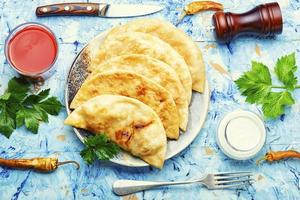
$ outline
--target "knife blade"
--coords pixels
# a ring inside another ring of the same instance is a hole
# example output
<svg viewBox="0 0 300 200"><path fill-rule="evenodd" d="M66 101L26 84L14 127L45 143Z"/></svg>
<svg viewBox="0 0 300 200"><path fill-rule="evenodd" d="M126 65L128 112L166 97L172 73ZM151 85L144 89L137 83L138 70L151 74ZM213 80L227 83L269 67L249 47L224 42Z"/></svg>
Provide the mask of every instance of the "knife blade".
<svg viewBox="0 0 300 200"><path fill-rule="evenodd" d="M128 17L141 16L151 14L158 12L164 8L156 5L149 5L127 4L116 4L94 3L62 3L60 4L56 4L41 6L37 7L36 12L37 17L56 16L63 16L67 15L78 16L97 16L110 18L123 17Z"/></svg>

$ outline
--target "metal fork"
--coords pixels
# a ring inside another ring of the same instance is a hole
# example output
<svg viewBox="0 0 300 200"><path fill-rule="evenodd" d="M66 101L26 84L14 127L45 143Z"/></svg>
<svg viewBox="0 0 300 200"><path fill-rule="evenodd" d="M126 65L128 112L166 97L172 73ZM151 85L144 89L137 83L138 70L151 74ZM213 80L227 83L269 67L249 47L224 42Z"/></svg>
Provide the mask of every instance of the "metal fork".
<svg viewBox="0 0 300 200"><path fill-rule="evenodd" d="M186 184L197 183L201 183L209 189L227 189L240 188L254 182L251 172L225 172L221 173L208 174L199 179L195 180L180 181L172 182L157 182L145 181L123 180L119 180L114 182L113 187L113 192L118 195L125 195L153 188L164 186L175 185Z"/></svg>

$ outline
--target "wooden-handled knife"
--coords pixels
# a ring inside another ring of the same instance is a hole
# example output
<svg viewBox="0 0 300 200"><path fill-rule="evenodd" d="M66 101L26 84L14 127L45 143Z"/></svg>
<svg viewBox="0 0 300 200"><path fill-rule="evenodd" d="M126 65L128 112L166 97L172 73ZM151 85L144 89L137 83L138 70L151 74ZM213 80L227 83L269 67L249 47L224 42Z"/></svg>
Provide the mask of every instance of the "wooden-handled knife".
<svg viewBox="0 0 300 200"><path fill-rule="evenodd" d="M150 14L155 13L163 9L163 7L155 5L148 5L126 4L116 4L94 3L63 3L59 4L55 4L37 7L36 12L37 17L58 16L62 16L66 15L79 16L85 15L86 16L92 16L109 17L113 18L114 17L130 17L146 15Z"/></svg>

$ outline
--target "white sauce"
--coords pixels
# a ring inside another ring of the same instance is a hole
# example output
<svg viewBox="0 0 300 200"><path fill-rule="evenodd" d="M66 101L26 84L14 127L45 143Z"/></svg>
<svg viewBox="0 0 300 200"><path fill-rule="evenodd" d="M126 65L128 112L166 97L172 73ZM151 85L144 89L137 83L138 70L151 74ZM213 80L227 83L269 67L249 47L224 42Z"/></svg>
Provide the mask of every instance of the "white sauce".
<svg viewBox="0 0 300 200"><path fill-rule="evenodd" d="M239 118L232 119L228 124L226 130L226 138L229 144L234 148L238 150L245 151L251 150L259 144L261 133L260 127L258 127L257 123L250 118L244 117L237 117Z"/></svg>
<svg viewBox="0 0 300 200"><path fill-rule="evenodd" d="M264 123L260 117L252 112L240 110L237 110L227 114L220 122L217 133L217 142L222 151L228 156L234 159L241 160L245 160L251 158L257 154L262 148L265 142L266 134Z"/></svg>

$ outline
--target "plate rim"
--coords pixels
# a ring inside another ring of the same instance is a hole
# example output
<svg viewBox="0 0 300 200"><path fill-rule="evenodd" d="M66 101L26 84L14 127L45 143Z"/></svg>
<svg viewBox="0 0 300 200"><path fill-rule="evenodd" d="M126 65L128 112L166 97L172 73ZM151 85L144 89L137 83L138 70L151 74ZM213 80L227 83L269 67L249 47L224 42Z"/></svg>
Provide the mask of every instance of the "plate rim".
<svg viewBox="0 0 300 200"><path fill-rule="evenodd" d="M197 128L196 127L197 132L190 140L189 144L183 146L179 148L175 151L170 156L165 159L165 161L177 155L187 148L188 146L192 144L192 143L200 133L205 121L208 114L209 106L210 91L209 84L208 80L206 78L205 83L204 92L199 95L203 95L204 103L203 102L204 108L205 109L203 109L205 113L200 117L200 121ZM103 32L94 37L91 41L84 45L80 52L78 54L73 61L70 68L68 72L68 75L66 81L65 90L64 94L65 100L66 109L68 116L70 115L71 111L69 107L69 99L68 95L69 89L69 79L70 73L73 68L74 65L78 58L81 54L88 46L93 40L104 35L109 31L103 31ZM145 167L150 166L149 164L145 162L137 165L135 164L131 164L121 159L117 159L113 158L109 160L110 162L124 166L131 167ZM76 127L72 127L76 135L80 141L84 144L85 139L79 132ZM200 93L198 92L194 92L193 90L193 93Z"/></svg>

